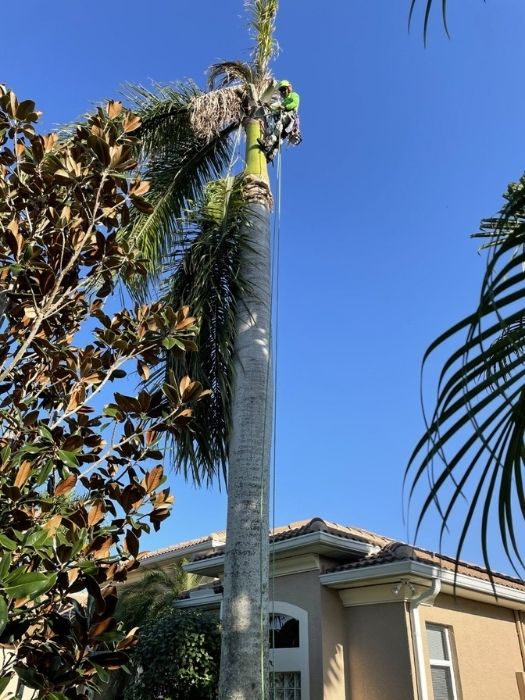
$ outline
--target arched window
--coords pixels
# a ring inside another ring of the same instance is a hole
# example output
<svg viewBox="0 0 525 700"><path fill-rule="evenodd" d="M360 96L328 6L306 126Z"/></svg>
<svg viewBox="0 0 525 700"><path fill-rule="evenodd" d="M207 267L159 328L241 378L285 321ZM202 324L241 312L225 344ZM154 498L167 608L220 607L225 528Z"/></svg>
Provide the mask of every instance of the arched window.
<svg viewBox="0 0 525 700"><path fill-rule="evenodd" d="M298 619L282 613L272 612L269 617L270 649L285 648L294 648L299 647L299 628L300 624Z"/></svg>
<svg viewBox="0 0 525 700"><path fill-rule="evenodd" d="M271 683L271 700L309 700L308 626L308 613L303 609L289 603L277 601L270 604L271 610L269 617Z"/></svg>

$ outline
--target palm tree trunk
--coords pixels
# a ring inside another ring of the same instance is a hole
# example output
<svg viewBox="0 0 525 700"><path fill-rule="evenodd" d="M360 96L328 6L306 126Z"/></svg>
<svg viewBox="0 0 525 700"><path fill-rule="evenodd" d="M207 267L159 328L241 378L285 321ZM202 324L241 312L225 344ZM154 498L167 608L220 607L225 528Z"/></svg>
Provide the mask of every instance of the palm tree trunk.
<svg viewBox="0 0 525 700"><path fill-rule="evenodd" d="M245 124L246 142L245 196L247 217L243 232L245 241L242 263L242 274L250 288L238 313L238 331L236 345L236 368L233 389L232 429L229 452L227 536L225 553L221 659L219 693L220 700L263 700L268 697L267 677L268 659L269 491L273 406L273 387L271 367L271 306L270 193L265 159L256 142L261 130L258 120L248 120Z"/></svg>

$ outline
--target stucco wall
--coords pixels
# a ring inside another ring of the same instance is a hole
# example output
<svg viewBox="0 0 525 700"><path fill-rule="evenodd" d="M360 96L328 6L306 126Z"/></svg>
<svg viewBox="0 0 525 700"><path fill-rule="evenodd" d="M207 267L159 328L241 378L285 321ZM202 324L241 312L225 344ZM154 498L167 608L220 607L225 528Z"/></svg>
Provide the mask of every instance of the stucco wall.
<svg viewBox="0 0 525 700"><path fill-rule="evenodd" d="M427 677L430 697L432 697L428 659L428 652L425 623L432 623L450 626L457 656L457 669L459 676L461 695L461 700L519 700L519 695L516 673L524 670L514 617L512 610L442 594L438 596L433 607L427 606L420 606L420 615L427 666Z"/></svg>
<svg viewBox="0 0 525 700"><path fill-rule="evenodd" d="M310 676L310 696L312 700L323 698L322 657L321 612L319 575L317 571L280 576L273 580L271 588L271 596L276 600L290 602L308 611Z"/></svg>
<svg viewBox="0 0 525 700"><path fill-rule="evenodd" d="M272 596L276 600L290 602L308 611L309 629L310 700L345 700L344 647L345 630L344 611L337 592L321 588L319 581L319 570L304 573L284 575L274 578Z"/></svg>
<svg viewBox="0 0 525 700"><path fill-rule="evenodd" d="M323 663L324 679L324 693L323 700L346 700L349 691L345 686L345 649L346 632L344 610L342 603L337 591L324 588L321 588L321 600L323 625L322 630Z"/></svg>
<svg viewBox="0 0 525 700"><path fill-rule="evenodd" d="M349 693L348 700L414 700L414 690L410 651L410 642L408 617L403 603L399 602L349 607L344 609L348 635L346 655L347 662Z"/></svg>

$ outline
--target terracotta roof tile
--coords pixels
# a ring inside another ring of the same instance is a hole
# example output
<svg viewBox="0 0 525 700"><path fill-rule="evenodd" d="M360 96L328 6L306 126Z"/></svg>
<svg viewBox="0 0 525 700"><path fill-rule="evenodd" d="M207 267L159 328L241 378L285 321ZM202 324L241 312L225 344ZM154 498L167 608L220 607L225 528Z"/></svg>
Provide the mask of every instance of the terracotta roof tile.
<svg viewBox="0 0 525 700"><path fill-rule="evenodd" d="M375 554L369 555L355 562L338 566L327 570L326 574L339 571L352 570L381 565L399 561L417 561L421 563L437 566L445 570L487 581L492 580L486 569L480 566L461 561L456 563L455 559L404 543L391 540L388 544ZM492 579L495 584L525 591L525 581L497 572L492 572Z"/></svg>
<svg viewBox="0 0 525 700"><path fill-rule="evenodd" d="M197 538L172 545L157 550L145 552L140 559L142 561L161 556L168 553L182 552L187 549L196 545L203 544L209 541L211 548L213 539L221 540L225 540L225 531L219 531L203 537Z"/></svg>

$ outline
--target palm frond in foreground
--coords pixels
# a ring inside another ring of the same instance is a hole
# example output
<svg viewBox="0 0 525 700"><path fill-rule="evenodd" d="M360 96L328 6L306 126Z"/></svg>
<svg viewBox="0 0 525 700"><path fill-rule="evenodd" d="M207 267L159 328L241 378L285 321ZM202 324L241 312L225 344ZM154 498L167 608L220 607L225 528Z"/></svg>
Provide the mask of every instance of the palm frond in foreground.
<svg viewBox="0 0 525 700"><path fill-rule="evenodd" d="M434 340L424 355L423 369L431 356L451 342L459 343L444 364L439 377L436 406L424 434L412 454L404 479L411 479L410 496L411 501L425 476L429 476L430 487L420 511L417 528L433 506L437 507L442 521L442 535L462 500L467 506L456 549L459 557L468 531L477 517L481 517L481 540L485 564L490 567L488 539L491 525L496 517L505 553L511 562L523 564L523 552L517 532L525 519L524 467L525 405L525 176L520 182L509 187L500 217L482 222L480 234L489 253L478 309Z"/></svg>

